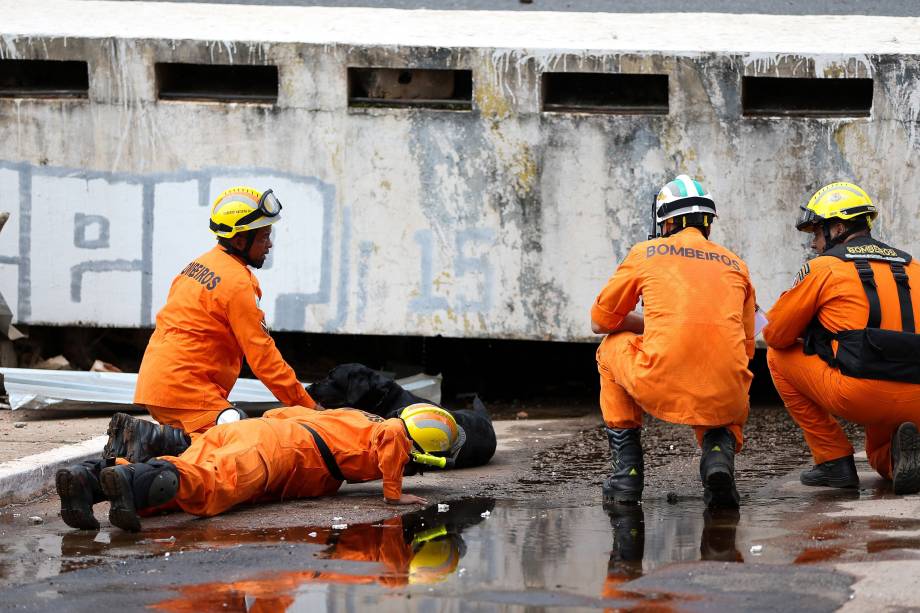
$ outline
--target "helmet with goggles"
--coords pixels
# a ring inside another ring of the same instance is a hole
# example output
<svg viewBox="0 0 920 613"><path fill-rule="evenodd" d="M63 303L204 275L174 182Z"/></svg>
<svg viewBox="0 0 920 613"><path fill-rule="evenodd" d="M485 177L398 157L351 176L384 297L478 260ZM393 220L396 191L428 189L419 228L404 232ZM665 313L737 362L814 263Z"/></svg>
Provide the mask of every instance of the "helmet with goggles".
<svg viewBox="0 0 920 613"><path fill-rule="evenodd" d="M681 218L680 223L676 224L672 233L688 226L708 226L716 216L716 208L710 193L705 190L701 183L683 173L662 187L656 196L654 208L654 216L659 235L663 234L663 225L666 220L674 218Z"/></svg>
<svg viewBox="0 0 920 613"><path fill-rule="evenodd" d="M871 228L871 222L877 218L878 212L867 193L861 188L855 184L846 182L836 182L827 185L818 190L811 198L806 206L801 207L801 212L796 224L796 229L805 232L812 232L817 227L828 221L842 221L865 217L867 223Z"/></svg>
<svg viewBox="0 0 920 613"><path fill-rule="evenodd" d="M216 199L212 205L209 225L212 232L220 238L232 238L239 233L253 230L273 224L280 220L281 204L271 189L261 192L246 186L236 186L223 191Z"/></svg>
<svg viewBox="0 0 920 613"><path fill-rule="evenodd" d="M409 566L408 578L410 584L429 584L444 581L455 571L464 552L463 541L459 534L453 534L448 532L445 526L442 524L435 527L427 529L414 536L411 545L413 553Z"/></svg>
<svg viewBox="0 0 920 613"><path fill-rule="evenodd" d="M407 407L401 411L399 416L405 423L409 436L413 440L412 460L418 463L443 468L452 463L466 439L466 434L448 411L427 403L417 403Z"/></svg>

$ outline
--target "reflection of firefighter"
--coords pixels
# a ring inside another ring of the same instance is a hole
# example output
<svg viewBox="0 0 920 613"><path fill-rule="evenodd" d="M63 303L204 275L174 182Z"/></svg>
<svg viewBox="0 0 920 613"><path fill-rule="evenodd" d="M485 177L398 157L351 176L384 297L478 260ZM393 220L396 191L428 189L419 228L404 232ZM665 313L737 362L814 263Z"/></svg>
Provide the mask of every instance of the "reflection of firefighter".
<svg viewBox="0 0 920 613"><path fill-rule="evenodd" d="M613 534L613 543L608 564L608 572L602 590L602 596L607 599L642 599L642 610L655 611L657 604L666 605L666 601L657 602L623 588L625 584L642 576L645 547L645 531L644 512L641 505L623 504L607 505ZM736 532L740 517L739 510L732 508L714 509L708 508L703 513L704 525L700 541L700 561L743 562L743 557L736 546ZM659 610L671 610L667 605Z"/></svg>
<svg viewBox="0 0 920 613"><path fill-rule="evenodd" d="M337 571L313 570L266 574L230 583L217 582L180 588L180 596L154 605L158 609L177 612L195 612L212 609L259 611L283 611L295 603L297 589L305 583L376 584L395 587L444 581L457 570L459 562L465 553L465 544L460 534L464 528L482 520L480 513L492 507L492 500L473 500L455 504L458 508L447 515L434 514L427 510L386 520L378 524L355 525L342 532L327 529L317 530L316 542L324 543L327 547L318 557L334 560L376 563L365 573L353 567ZM468 521L462 517L466 514L471 515Z"/></svg>
<svg viewBox="0 0 920 613"><path fill-rule="evenodd" d="M217 515L240 503L333 495L346 480L357 482L383 479L384 500L391 504L424 504L424 499L402 492L402 479L407 463L444 464L463 442L462 431L448 412L435 406L419 404L405 408L398 419L383 420L352 409L317 411L296 406L269 411L263 418L249 419L216 426L196 439L181 456L166 456L143 463L112 466L88 475L84 484L62 499L62 515L69 525L88 526L93 522L92 507L101 492L111 503L109 517L111 524L130 531L140 530L139 512L170 504L194 515L207 516Z"/></svg>

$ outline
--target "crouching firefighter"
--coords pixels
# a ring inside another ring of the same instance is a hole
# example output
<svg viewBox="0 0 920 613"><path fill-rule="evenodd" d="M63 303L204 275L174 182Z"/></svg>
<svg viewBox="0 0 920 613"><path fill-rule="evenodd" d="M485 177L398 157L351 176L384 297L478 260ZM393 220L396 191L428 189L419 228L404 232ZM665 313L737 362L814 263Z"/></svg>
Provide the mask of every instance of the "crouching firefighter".
<svg viewBox="0 0 920 613"><path fill-rule="evenodd" d="M446 466L462 445L465 435L448 412L430 405L407 406L399 418L385 420L354 409L317 411L299 406L270 410L262 418L242 420L214 427L194 440L189 448L179 456L164 456L144 462L106 467L96 471L86 469L62 502L62 515L70 526L94 530L99 525L92 512L92 505L104 499L110 500L109 522L129 532L141 529L140 515L166 505L199 516L215 516L241 503L333 495L345 481L360 482L382 479L384 500L390 504L427 504L423 498L402 492L402 478L409 464Z"/></svg>
<svg viewBox="0 0 920 613"><path fill-rule="evenodd" d="M734 480L734 455L742 446L742 428L748 415L751 374L747 367L754 350L755 293L745 264L735 253L708 239L717 212L712 198L698 182L682 174L659 190L653 208L654 232L648 241L635 244L598 296L591 310L592 331L606 336L596 352L601 388L600 402L612 457L613 471L603 484L604 503L634 503L640 501L644 484L644 461L640 435L644 412L668 422L693 426L701 449L700 474L708 507L738 507L740 501ZM633 311L641 297L644 313Z"/></svg>
<svg viewBox="0 0 920 613"><path fill-rule="evenodd" d="M802 210L795 229L812 234L812 247L818 255L799 270L792 285L770 310L764 336L768 344L768 364L773 380L790 415L802 429L816 465L799 476L802 483L810 486L857 487L859 483L852 446L834 416L865 426L868 462L883 478L892 480L896 495L920 492L920 436L916 425L920 422L920 339L915 326L920 310L920 267L909 254L875 239L870 232L878 211L865 191L853 183L836 182L819 189Z"/></svg>

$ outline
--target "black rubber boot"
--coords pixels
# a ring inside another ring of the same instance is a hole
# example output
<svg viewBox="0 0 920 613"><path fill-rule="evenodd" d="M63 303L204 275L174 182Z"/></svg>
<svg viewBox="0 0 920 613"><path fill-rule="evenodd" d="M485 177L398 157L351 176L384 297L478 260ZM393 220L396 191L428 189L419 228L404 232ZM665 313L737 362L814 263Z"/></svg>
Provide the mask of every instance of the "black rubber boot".
<svg viewBox="0 0 920 613"><path fill-rule="evenodd" d="M105 466L105 460L97 459L59 469L55 476L56 489L61 501L61 509L60 514L64 522L72 528L84 530L98 530L100 526L93 513L92 506L105 499L99 481L100 472Z"/></svg>
<svg viewBox="0 0 920 613"><path fill-rule="evenodd" d="M187 449L191 443L191 438L180 429L136 418L124 413L116 413L110 420L107 433L109 437L103 451L103 458L124 458L133 463L145 462L153 458L166 455L177 456Z"/></svg>
<svg viewBox="0 0 920 613"><path fill-rule="evenodd" d="M644 468L643 451L641 445L641 428L619 429L605 427L611 453L612 473L604 480L603 487L604 504L637 503L641 498L644 485Z"/></svg>
<svg viewBox="0 0 920 613"><path fill-rule="evenodd" d="M641 575L644 552L644 512L641 505L629 504L620 504L607 507L613 533L613 544L608 564L608 574L630 578Z"/></svg>
<svg viewBox="0 0 920 613"><path fill-rule="evenodd" d="M738 508L740 504L740 497L735 486L734 475L735 438L727 428L715 428L707 431L703 437L702 454L700 461L700 474L704 489L704 501L708 508Z"/></svg>
<svg viewBox="0 0 920 613"><path fill-rule="evenodd" d="M704 525L700 545L701 561L743 562L743 557L736 545L736 531L740 518L740 511L735 508L723 508L719 509L706 509L703 513Z"/></svg>
<svg viewBox="0 0 920 613"><path fill-rule="evenodd" d="M860 485L853 455L849 455L841 458L817 464L810 469L801 473L800 478L801 483L808 486L823 486L841 488L856 488Z"/></svg>
<svg viewBox="0 0 920 613"><path fill-rule="evenodd" d="M891 447L892 476L894 493L900 495L913 494L920 491L920 434L916 425L911 422L904 422L898 428L892 438Z"/></svg>
<svg viewBox="0 0 920 613"><path fill-rule="evenodd" d="M175 466L163 460L152 460L145 463L115 466L103 469L100 476L101 486L106 498L111 501L109 516L110 523L126 531L137 532L141 527L138 511L164 504L173 499L178 492L179 486L179 474Z"/></svg>

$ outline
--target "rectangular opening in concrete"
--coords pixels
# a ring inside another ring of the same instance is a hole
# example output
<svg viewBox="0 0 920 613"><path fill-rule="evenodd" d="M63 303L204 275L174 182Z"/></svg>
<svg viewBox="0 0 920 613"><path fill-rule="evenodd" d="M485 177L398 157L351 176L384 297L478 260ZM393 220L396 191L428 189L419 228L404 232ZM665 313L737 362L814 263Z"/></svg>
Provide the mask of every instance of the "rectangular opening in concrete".
<svg viewBox="0 0 920 613"><path fill-rule="evenodd" d="M654 74L628 74L551 72L542 74L543 111L550 112L606 113L613 114L667 114L669 110L668 85L668 75Z"/></svg>
<svg viewBox="0 0 920 613"><path fill-rule="evenodd" d="M278 70L277 66L185 64L187 63L158 63L154 65L159 99L167 100L270 103L277 103L279 85Z"/></svg>
<svg viewBox="0 0 920 613"><path fill-rule="evenodd" d="M0 97L47 98L87 98L89 86L87 61L30 60L26 59L2 59L0 63Z"/></svg>
<svg viewBox="0 0 920 613"><path fill-rule="evenodd" d="M472 106L472 70L349 67L348 75L349 106L354 108L371 107L400 108L422 108L446 110L470 110Z"/></svg>
<svg viewBox="0 0 920 613"><path fill-rule="evenodd" d="M869 78L799 78L777 77L742 77L742 107L744 116L828 117L866 117L870 115L873 97L873 80Z"/></svg>

